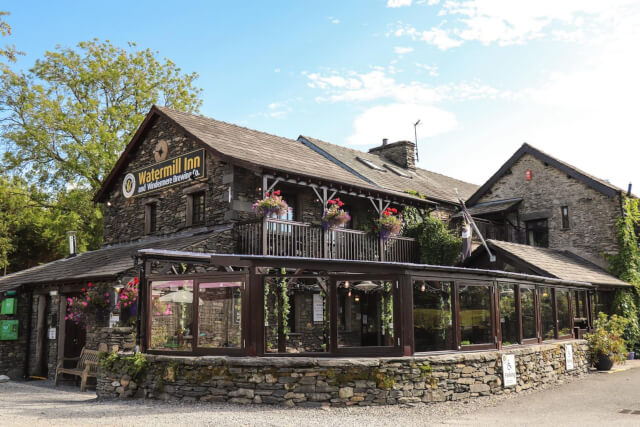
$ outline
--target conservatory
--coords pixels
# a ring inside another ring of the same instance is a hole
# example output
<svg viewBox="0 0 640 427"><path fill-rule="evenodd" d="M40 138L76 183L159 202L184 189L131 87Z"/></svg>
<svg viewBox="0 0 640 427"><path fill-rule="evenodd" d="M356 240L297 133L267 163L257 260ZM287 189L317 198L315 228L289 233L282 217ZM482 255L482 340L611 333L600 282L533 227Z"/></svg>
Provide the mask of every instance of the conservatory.
<svg viewBox="0 0 640 427"><path fill-rule="evenodd" d="M137 338L140 347L145 353L190 356L216 355L239 356L408 356L431 352L483 350L580 337L591 325L591 284L507 272L414 264L247 255L226 255L146 249L138 252L138 265L141 271L140 317Z"/></svg>

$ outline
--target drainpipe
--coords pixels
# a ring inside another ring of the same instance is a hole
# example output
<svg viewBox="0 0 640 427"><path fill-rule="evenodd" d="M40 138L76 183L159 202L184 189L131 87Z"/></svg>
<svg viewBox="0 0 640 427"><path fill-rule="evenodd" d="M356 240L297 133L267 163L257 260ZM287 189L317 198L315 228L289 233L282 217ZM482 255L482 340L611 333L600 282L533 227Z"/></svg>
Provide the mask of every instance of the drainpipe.
<svg viewBox="0 0 640 427"><path fill-rule="evenodd" d="M29 297L29 307L28 314L26 344L24 365L24 369L23 376L25 380L29 380L29 368L31 336L32 321L33 309L33 290Z"/></svg>

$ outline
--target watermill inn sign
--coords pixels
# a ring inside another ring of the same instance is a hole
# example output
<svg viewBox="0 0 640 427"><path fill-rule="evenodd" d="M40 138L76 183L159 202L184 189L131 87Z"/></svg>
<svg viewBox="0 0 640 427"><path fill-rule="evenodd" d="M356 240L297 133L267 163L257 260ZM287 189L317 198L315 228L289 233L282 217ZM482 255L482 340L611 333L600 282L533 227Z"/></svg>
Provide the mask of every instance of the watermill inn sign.
<svg viewBox="0 0 640 427"><path fill-rule="evenodd" d="M203 148L153 165L142 168L127 174L124 178L122 186L123 194L125 198L133 197L179 184L187 180L199 178L205 176L205 153Z"/></svg>

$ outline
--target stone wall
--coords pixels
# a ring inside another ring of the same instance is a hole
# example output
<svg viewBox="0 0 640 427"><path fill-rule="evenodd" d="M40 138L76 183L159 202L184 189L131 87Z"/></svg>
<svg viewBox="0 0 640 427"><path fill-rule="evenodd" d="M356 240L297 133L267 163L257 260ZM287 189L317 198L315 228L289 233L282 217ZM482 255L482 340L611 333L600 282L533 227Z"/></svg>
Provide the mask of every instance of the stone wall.
<svg viewBox="0 0 640 427"><path fill-rule="evenodd" d="M560 343L526 346L507 350L397 358L321 358L265 357L261 358L208 356L204 357L181 357L146 355L149 366L138 378L132 378L125 374L101 371L97 383L98 398L121 398L140 397L165 400L232 402L243 404L260 403L312 407L367 405L384 405L469 399L492 394L515 393L562 381L565 377L585 375L588 371L587 348L585 341L571 340ZM502 386L502 354L515 354L518 384L510 389ZM565 344L572 344L575 370L565 370Z"/></svg>
<svg viewBox="0 0 640 427"><path fill-rule="evenodd" d="M599 264L606 265L602 254L608 252L617 252L617 245L615 237L615 225L620 213L620 201L618 197L611 198L579 181L570 177L552 166L545 164L530 154L526 154L513 165L510 172L502 176L479 201L478 203L520 197L524 199L519 208L520 227L525 227L524 221L528 218L548 218L549 236L549 248L568 250ZM569 229L562 228L561 206L569 206ZM527 170L532 170L532 180L526 181L525 175Z"/></svg>
<svg viewBox="0 0 640 427"><path fill-rule="evenodd" d="M163 118L158 118L145 135L142 142L131 154L131 160L116 179L113 187L105 200L104 209L104 244L136 240L145 236L144 223L144 204L154 201L157 205L157 218L156 231L151 235L166 235L187 228L186 216L187 196L184 190L195 185L204 183L206 188L205 199L205 225L218 225L227 222L229 218L228 212L231 206L229 202L229 191L233 191L234 170L230 165L213 157L209 151L205 155L206 178L197 179L137 197L125 199L122 193L122 181L127 173L140 168L155 164L153 152L158 141L164 140L168 142L169 148L168 158L172 158L198 149L203 148Z"/></svg>
<svg viewBox="0 0 640 427"><path fill-rule="evenodd" d="M19 320L18 333L18 340L14 341L0 341L0 375L7 375L13 379L19 379L23 377L24 373L24 364L26 356L29 312L30 294L26 293L21 293L16 296L18 303L16 315L0 315L0 320Z"/></svg>
<svg viewBox="0 0 640 427"><path fill-rule="evenodd" d="M130 351L134 350L136 336L134 327L117 327L111 328L105 327L103 328L97 328L87 333L86 346L89 349L107 352Z"/></svg>

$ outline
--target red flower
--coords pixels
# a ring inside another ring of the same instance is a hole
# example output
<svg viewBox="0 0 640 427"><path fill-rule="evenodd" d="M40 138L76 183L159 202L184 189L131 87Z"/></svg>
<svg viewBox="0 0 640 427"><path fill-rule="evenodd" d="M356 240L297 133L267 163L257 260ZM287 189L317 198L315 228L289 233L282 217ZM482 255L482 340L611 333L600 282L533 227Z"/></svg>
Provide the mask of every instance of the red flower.
<svg viewBox="0 0 640 427"><path fill-rule="evenodd" d="M86 292L86 289L84 288L81 289L82 292Z"/></svg>
<svg viewBox="0 0 640 427"><path fill-rule="evenodd" d="M280 190L276 190L278 191L274 191L273 194L276 195L280 195Z"/></svg>
<svg viewBox="0 0 640 427"><path fill-rule="evenodd" d="M331 205L333 205L337 202L334 200L329 200L327 203Z"/></svg>
<svg viewBox="0 0 640 427"><path fill-rule="evenodd" d="M341 201L338 201L338 206L341 207L345 204Z"/></svg>
<svg viewBox="0 0 640 427"><path fill-rule="evenodd" d="M266 196L269 197L270 195L269 191L268 193L267 191Z"/></svg>
<svg viewBox="0 0 640 427"><path fill-rule="evenodd" d="M139 283L139 279L138 277L134 277L133 282L135 283L133 284L137 284Z"/></svg>
<svg viewBox="0 0 640 427"><path fill-rule="evenodd" d="M90 283L88 283L88 287L93 287L93 285L90 281Z"/></svg>
<svg viewBox="0 0 640 427"><path fill-rule="evenodd" d="M398 210L395 208L391 208L391 210L390 208L391 212L396 213L398 213Z"/></svg>

